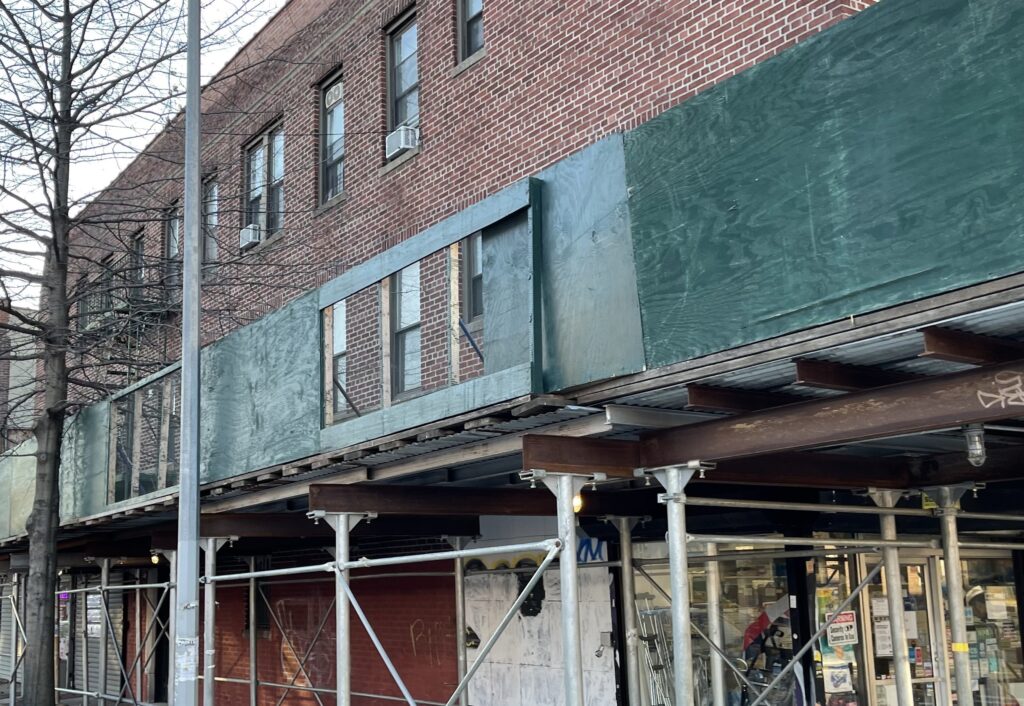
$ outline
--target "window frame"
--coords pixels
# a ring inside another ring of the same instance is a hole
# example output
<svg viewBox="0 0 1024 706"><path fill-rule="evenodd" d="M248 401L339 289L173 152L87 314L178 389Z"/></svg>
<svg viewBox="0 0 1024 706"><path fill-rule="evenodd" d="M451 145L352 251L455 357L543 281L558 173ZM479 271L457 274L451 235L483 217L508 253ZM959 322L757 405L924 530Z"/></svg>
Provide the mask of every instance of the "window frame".
<svg viewBox="0 0 1024 706"><path fill-rule="evenodd" d="M401 122L397 118L399 101L408 97L412 92L420 93L418 17L414 9L396 20L387 32L387 99L388 105L387 116L388 132L393 131L403 126L419 127L419 100L417 96L416 115ZM396 60L397 39L414 25L416 27L417 37L416 49L413 55L416 65L417 78L415 84L401 95L397 94L397 72L399 64Z"/></svg>
<svg viewBox="0 0 1024 706"><path fill-rule="evenodd" d="M242 193L242 228L255 225L259 228L259 242L268 240L284 230L285 202L285 179L286 175L285 156L287 145L283 122L279 121L271 125L260 133L258 137L246 144L243 149L244 169L244 181ZM281 139L281 174L274 179L275 137ZM252 155L258 150L262 150L262 159L260 179L258 183L254 180ZM280 192L280 211L271 211L270 206L275 201L274 192ZM253 205L258 187L259 193L259 204L254 210ZM272 214L279 214L276 220L271 218Z"/></svg>
<svg viewBox="0 0 1024 706"><path fill-rule="evenodd" d="M483 299L483 250L482 245L483 231L478 231L466 237L463 242L464 250L462 274L462 289L465 305L460 312L464 317L464 322L467 326L478 325L483 319L484 314ZM476 311L474 295L474 284L478 279L481 294L480 311ZM479 242L479 257L477 256L474 241Z"/></svg>
<svg viewBox="0 0 1024 706"><path fill-rule="evenodd" d="M456 0L457 5L458 41L458 63L466 61L483 52L486 47L486 37L482 35L480 47L470 50L469 39L470 35L469 24L478 19L483 32L484 14L484 6L485 0L481 0L479 12L469 15L468 3L472 0Z"/></svg>
<svg viewBox="0 0 1024 706"><path fill-rule="evenodd" d="M344 395L340 393L337 373L339 359L344 359L346 367L344 377L339 386L347 390L348 381L347 376L348 348L347 321L348 321L347 300L342 300L331 306L331 346L329 363L332 389L331 410L331 417L334 422L354 414L354 410ZM338 352L338 318L337 309L340 305L342 309L344 350Z"/></svg>
<svg viewBox="0 0 1024 706"><path fill-rule="evenodd" d="M163 222L163 254L164 258L163 279L163 287L180 287L182 282L183 250L183 238L182 210L179 203L176 203L164 211ZM171 246L171 224L175 224L175 236L176 252L172 253Z"/></svg>
<svg viewBox="0 0 1024 706"><path fill-rule="evenodd" d="M219 257L219 244L217 240L217 236L220 224L220 203L219 184L216 174L203 179L202 190L201 222L203 235L201 256L204 274L207 270L207 266L216 263ZM209 208L212 203L214 208Z"/></svg>
<svg viewBox="0 0 1024 706"><path fill-rule="evenodd" d="M393 400L414 396L422 390L423 377L422 362L422 265L418 260L391 275L390 288L390 310L391 394ZM414 266L417 270L419 297L419 315L415 322L402 326L401 289L403 275ZM420 362L416 385L412 387L405 387L405 342L414 331L419 337Z"/></svg>
<svg viewBox="0 0 1024 706"><path fill-rule="evenodd" d="M344 80L342 74L334 74L321 84L319 92L320 119L319 160L319 201L321 205L325 204L345 194L344 178L345 148L344 139L345 107ZM340 107L341 117L341 155L337 159L329 161L328 149L329 125L329 115L336 107ZM327 190L329 169L339 166L341 175L337 180L336 189L329 193ZM335 103L328 107L327 102L328 93L336 86L341 86L341 98Z"/></svg>

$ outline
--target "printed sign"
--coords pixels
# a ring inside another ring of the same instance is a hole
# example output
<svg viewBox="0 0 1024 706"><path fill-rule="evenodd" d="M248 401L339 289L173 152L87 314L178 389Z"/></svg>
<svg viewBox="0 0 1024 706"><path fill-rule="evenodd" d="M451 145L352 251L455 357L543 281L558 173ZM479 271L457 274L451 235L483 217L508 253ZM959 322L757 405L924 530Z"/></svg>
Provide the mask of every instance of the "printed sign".
<svg viewBox="0 0 1024 706"><path fill-rule="evenodd" d="M829 627L827 633L827 641L830 646L845 645L854 645L858 644L858 636L856 620L856 613L853 611L845 611L838 614ZM832 615L830 614L826 616L826 620L831 619Z"/></svg>

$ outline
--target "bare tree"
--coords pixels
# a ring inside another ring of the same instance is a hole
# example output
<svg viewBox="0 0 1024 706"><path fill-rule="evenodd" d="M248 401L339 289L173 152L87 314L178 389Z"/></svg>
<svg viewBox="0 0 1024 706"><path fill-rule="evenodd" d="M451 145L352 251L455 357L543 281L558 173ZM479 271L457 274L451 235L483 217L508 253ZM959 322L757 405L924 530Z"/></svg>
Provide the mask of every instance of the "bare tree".
<svg viewBox="0 0 1024 706"><path fill-rule="evenodd" d="M177 356L164 351L141 352L124 346L143 327L158 327L169 297L146 295L155 287L172 291L176 283L173 254L161 263L133 250L129 229L165 217L143 202L138 191L120 197L117 188L104 189L101 203L97 203L96 165L133 157L152 136L172 124L180 108L180 71L184 68L185 0L1 0L0 5L0 143L0 314L0 325L18 345L7 345L0 355L10 361L38 360L39 388L14 395L2 411L9 417L14 409L33 410L36 445L35 497L28 523L29 561L25 623L28 645L25 666L24 704L54 703L53 640L61 446L65 420L74 407L117 386L113 372L131 376L136 368L155 369ZM206 45L233 40L240 28L266 12L261 3L240 1L239 8L223 0L211 4L215 20L205 28ZM37 290L39 308L26 309L16 304ZM168 158L180 164L179 154Z"/></svg>

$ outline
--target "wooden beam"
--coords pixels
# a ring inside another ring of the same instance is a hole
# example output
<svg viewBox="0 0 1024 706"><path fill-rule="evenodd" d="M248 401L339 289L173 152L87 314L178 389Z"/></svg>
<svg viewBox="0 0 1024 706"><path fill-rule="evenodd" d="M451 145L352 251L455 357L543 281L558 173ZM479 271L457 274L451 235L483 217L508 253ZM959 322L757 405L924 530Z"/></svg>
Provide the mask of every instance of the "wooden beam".
<svg viewBox="0 0 1024 706"><path fill-rule="evenodd" d="M342 486L313 484L309 490L309 509L329 512L352 513L374 512L380 515L458 516L503 515L524 516L549 515L555 512L555 497L546 490L512 490L449 488L441 486L369 485Z"/></svg>
<svg viewBox="0 0 1024 706"><path fill-rule="evenodd" d="M732 388L716 387L698 384L687 384L688 402L685 408L695 411L718 412L737 414L790 404L805 399L799 397L778 393Z"/></svg>
<svg viewBox="0 0 1024 706"><path fill-rule="evenodd" d="M921 376L869 366L852 365L831 361L804 359L794 360L796 367L796 384L806 386L847 392L875 388L920 379Z"/></svg>
<svg viewBox="0 0 1024 706"><path fill-rule="evenodd" d="M999 364L1024 359L1024 344L1004 339L946 328L936 327L922 329L924 340L924 352L919 355L924 357L981 366Z"/></svg>
<svg viewBox="0 0 1024 706"><path fill-rule="evenodd" d="M838 398L814 400L775 409L648 433L642 436L644 466L653 467L683 463L692 459L712 461L838 445L879 438L932 431L972 423L984 423L1024 415L1024 362L1016 362L849 394Z"/></svg>
<svg viewBox="0 0 1024 706"><path fill-rule="evenodd" d="M901 458L868 458L841 454L784 453L721 461L713 471L708 471L704 480L715 483L825 488L864 488L868 487L909 488L911 467L909 460ZM524 468L590 476L596 472L606 473L609 477L634 478L634 468L644 467L642 442L528 435L523 440Z"/></svg>

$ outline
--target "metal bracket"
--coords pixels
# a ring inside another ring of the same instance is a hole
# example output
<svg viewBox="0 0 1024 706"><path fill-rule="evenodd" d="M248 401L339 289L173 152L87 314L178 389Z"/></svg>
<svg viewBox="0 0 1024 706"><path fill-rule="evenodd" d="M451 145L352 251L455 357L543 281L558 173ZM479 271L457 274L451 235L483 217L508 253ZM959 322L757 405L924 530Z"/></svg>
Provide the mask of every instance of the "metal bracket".
<svg viewBox="0 0 1024 706"><path fill-rule="evenodd" d="M319 524L320 520L324 520L333 530L338 531L338 518L341 516L347 517L349 532L353 529L363 520L369 522L378 517L377 512L347 513L331 513L321 510L307 512L307 517L313 520L314 524Z"/></svg>
<svg viewBox="0 0 1024 706"><path fill-rule="evenodd" d="M649 483L650 477L656 477L661 473L670 468L676 468L691 471L697 473L699 479L706 479L706 472L715 470L718 465L714 462L702 461L698 459L688 461L684 464L674 464L670 466L663 466L651 468L640 468L634 469L634 476L638 478L643 478Z"/></svg>

